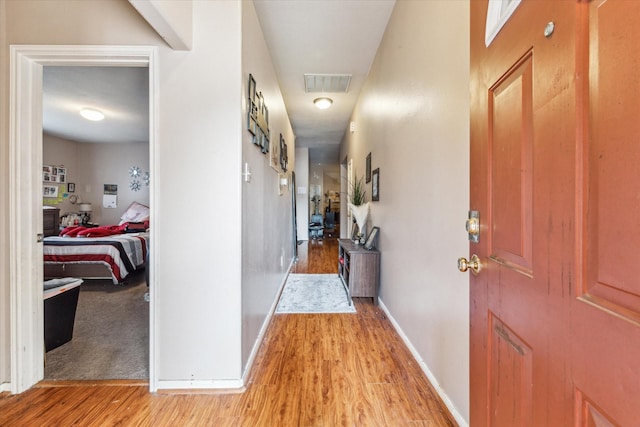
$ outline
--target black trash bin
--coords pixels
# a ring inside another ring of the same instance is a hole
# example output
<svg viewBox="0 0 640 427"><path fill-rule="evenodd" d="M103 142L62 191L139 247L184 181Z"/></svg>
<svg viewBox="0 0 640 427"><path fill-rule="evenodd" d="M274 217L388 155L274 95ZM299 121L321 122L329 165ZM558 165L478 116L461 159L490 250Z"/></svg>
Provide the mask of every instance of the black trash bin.
<svg viewBox="0 0 640 427"><path fill-rule="evenodd" d="M83 282L81 279L73 278L64 278L62 279L53 279L44 282L44 327L45 349L47 352L56 348L70 341L72 337L77 305L79 296L80 286Z"/></svg>

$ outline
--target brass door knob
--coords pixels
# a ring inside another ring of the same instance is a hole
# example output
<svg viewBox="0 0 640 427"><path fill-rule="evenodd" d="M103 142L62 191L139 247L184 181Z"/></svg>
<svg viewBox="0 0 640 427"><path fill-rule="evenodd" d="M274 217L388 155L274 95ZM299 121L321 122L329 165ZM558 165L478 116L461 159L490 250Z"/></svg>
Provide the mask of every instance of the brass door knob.
<svg viewBox="0 0 640 427"><path fill-rule="evenodd" d="M465 259L467 258L462 257L458 259L458 267L459 271L464 272L470 269L474 275L477 275L480 271L482 267L479 257L475 254L473 254L470 260Z"/></svg>

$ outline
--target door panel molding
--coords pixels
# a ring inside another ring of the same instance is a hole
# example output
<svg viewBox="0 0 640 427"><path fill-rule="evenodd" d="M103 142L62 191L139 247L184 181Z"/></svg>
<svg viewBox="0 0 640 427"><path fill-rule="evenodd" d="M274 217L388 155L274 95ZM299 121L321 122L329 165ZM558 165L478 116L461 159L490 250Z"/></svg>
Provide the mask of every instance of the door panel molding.
<svg viewBox="0 0 640 427"><path fill-rule="evenodd" d="M533 241L532 214L533 199L532 186L533 160L533 51L529 50L513 64L509 66L507 71L490 87L488 99L489 129L490 189L490 259L506 267L519 272L528 277L533 277L532 265Z"/></svg>
<svg viewBox="0 0 640 427"><path fill-rule="evenodd" d="M494 313L490 312L489 318L490 326L490 331L488 347L489 395L490 409L488 426L531 426L533 405L533 349Z"/></svg>
<svg viewBox="0 0 640 427"><path fill-rule="evenodd" d="M640 208L640 201L633 183L638 182L637 172L640 161L640 123L637 119L637 113L640 109L640 98L619 93L640 93L640 80L635 62L640 53L635 32L640 7L634 2L624 5L614 2L595 1L589 5L586 20L581 21L585 34L578 47L586 61L579 62L586 79L584 95L587 106L586 116L587 128L585 173L582 177L583 213L586 248L582 259L586 274L578 292L579 299L621 318L640 324L640 283L637 279L636 255L636 242L640 241L640 228L636 227Z"/></svg>
<svg viewBox="0 0 640 427"><path fill-rule="evenodd" d="M577 418L575 426L580 427L618 427L619 425L611 420L609 416L607 415L592 401L580 390L576 388L575 393L576 410Z"/></svg>

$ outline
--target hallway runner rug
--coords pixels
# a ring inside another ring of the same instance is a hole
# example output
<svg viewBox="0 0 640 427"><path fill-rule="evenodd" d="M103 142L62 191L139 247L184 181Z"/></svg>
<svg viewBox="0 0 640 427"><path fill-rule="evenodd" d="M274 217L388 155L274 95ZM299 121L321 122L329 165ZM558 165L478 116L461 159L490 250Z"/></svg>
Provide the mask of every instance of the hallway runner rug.
<svg viewBox="0 0 640 427"><path fill-rule="evenodd" d="M286 282L275 313L357 313L353 304L349 305L349 300L340 278L335 274L290 274Z"/></svg>

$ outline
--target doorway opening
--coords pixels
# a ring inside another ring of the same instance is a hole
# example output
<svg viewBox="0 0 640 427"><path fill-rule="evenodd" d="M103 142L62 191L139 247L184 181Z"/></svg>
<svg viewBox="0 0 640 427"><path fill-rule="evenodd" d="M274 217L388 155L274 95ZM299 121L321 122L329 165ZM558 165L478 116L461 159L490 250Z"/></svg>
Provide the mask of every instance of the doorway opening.
<svg viewBox="0 0 640 427"><path fill-rule="evenodd" d="M145 273L145 263L148 243L149 199L149 67L99 66L45 66L43 70L43 185L45 189L42 200L44 224L57 223L44 228L44 276L46 292L44 300L45 380L148 380L149 320L148 286ZM65 291L65 285L54 287L73 278L82 280L81 285ZM137 218L134 228L129 215L135 209ZM101 116L85 118L86 110ZM95 259L104 254L109 258ZM52 216L57 220L46 220Z"/></svg>
<svg viewBox="0 0 640 427"><path fill-rule="evenodd" d="M137 67L148 68L149 88L149 145L148 152L150 177L154 176L157 76L157 48L140 46L11 46L10 107L10 159L11 165L10 202L10 314L12 326L11 335L11 393L20 393L44 378L44 360L43 247L42 243L43 219L42 209L43 197L43 68L47 66L76 67L80 66ZM153 285L155 274L154 263L147 265L150 296L149 309L149 385L151 392L156 390L154 372L154 332L155 318ZM152 178L149 185L149 198L150 216L157 220L154 204L156 187ZM148 252L154 253L155 237L151 227Z"/></svg>

